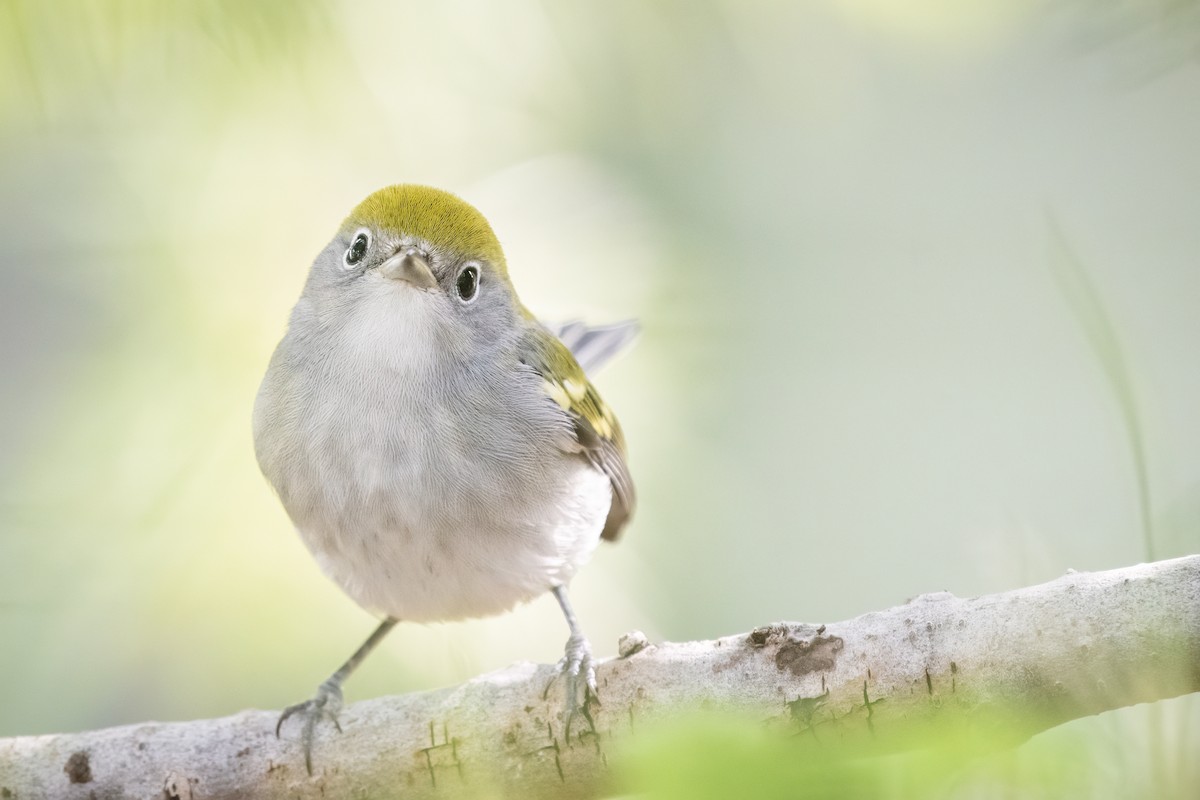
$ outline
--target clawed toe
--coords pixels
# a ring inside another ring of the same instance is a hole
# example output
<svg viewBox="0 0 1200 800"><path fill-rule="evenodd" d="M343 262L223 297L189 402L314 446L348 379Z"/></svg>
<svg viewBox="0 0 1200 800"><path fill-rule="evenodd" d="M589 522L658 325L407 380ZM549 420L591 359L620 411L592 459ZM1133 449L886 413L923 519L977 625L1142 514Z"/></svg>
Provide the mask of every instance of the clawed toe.
<svg viewBox="0 0 1200 800"><path fill-rule="evenodd" d="M340 734L341 729L336 710L331 709L324 698L314 698L290 706L284 709L277 722L275 731L276 737L280 737L282 726L287 719L298 713L304 715L306 727L310 724L323 717L332 722Z"/></svg>
<svg viewBox="0 0 1200 800"><path fill-rule="evenodd" d="M587 721L591 732L595 734L595 726L590 713L591 704L598 703L596 675L590 646L577 621L568 598L565 586L556 584L552 590L561 607L571 633L567 641L563 658L557 667L566 678L566 689L565 738L570 741L571 724L577 715L582 715ZM579 691L581 682L583 687L583 703L579 698Z"/></svg>
<svg viewBox="0 0 1200 800"><path fill-rule="evenodd" d="M590 705L598 696L595 670L589 642L582 635L572 635L568 640L563 657L557 667L566 678L565 707L565 723L566 737L570 737L571 724L577 716L582 715L587 721L590 728L595 729L590 712ZM583 694L582 703L579 696L581 688Z"/></svg>
<svg viewBox="0 0 1200 800"><path fill-rule="evenodd" d="M338 717L343 701L341 687L328 681L321 684L315 697L285 708L277 721L276 734L278 739L285 721L294 715L300 714L304 720L301 737L305 758L305 763L308 774L312 776L312 748L316 724L323 718L328 719L339 733L342 731Z"/></svg>

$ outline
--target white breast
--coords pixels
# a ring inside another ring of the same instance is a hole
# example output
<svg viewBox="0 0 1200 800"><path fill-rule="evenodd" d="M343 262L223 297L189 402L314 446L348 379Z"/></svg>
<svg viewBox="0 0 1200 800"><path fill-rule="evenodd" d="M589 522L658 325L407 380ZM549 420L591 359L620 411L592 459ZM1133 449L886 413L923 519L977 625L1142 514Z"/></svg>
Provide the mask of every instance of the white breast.
<svg viewBox="0 0 1200 800"><path fill-rule="evenodd" d="M352 530L326 526L317 520L297 527L325 573L363 607L402 619L416 621L438 621L497 614L543 593L555 585L568 583L599 542L600 529L611 502L611 489L607 478L583 462L576 461L556 498L528 506L529 524L520 527L507 523L483 528L440 524L432 527L421 520L423 513L405 514L406 503L413 501L398 491L391 503L382 503Z"/></svg>

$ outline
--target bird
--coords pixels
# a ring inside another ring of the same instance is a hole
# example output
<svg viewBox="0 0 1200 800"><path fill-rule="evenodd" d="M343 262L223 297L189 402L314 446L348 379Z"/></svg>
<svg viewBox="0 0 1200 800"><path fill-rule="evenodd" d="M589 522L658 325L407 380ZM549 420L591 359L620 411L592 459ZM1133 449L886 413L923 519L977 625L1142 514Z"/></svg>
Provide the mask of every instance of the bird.
<svg viewBox="0 0 1200 800"><path fill-rule="evenodd" d="M283 709L275 733L293 716L303 717L302 742L309 775L316 724L328 719L339 731L344 682L397 623L446 621L497 615L546 593L554 594L570 632L558 667L565 677L566 727L597 690L592 649L569 601L568 584L602 540L615 541L629 522L637 503L621 426L588 377L630 343L638 331L633 320L595 328L576 321L556 326L542 323L520 302L499 241L482 212L452 193L426 186L399 183L374 191L355 207L314 262L255 396L252 437L261 470L322 571L352 599L382 620L363 644L304 701Z"/></svg>

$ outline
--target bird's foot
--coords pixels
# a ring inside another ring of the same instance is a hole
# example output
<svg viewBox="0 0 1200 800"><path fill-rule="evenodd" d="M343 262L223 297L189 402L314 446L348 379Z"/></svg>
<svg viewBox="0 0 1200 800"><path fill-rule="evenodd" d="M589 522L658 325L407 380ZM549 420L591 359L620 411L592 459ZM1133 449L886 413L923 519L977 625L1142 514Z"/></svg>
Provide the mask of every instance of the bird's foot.
<svg viewBox="0 0 1200 800"><path fill-rule="evenodd" d="M590 644L582 634L572 634L567 641L563 658L559 662L557 667L566 678L566 694L565 725L566 739L570 739L571 724L577 716L582 716L587 722L590 729L594 732L595 728L590 711L590 706L598 697L595 669ZM581 689L583 693L582 703L579 696Z"/></svg>
<svg viewBox="0 0 1200 800"><path fill-rule="evenodd" d="M343 705L343 694L340 686L336 681L328 680L319 685L316 696L308 700L290 706L284 709L276 725L276 736L279 737L282 726L289 717L298 714L303 715L302 742L307 772L312 776L312 748L316 724L323 718L329 719L340 734L342 730L337 716Z"/></svg>

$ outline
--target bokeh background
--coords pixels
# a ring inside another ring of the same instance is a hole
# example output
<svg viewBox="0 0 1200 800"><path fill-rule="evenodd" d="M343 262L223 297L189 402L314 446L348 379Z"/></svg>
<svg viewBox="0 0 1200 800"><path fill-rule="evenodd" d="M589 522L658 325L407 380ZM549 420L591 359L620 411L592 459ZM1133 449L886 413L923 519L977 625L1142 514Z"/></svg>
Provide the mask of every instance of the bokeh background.
<svg viewBox="0 0 1200 800"><path fill-rule="evenodd" d="M621 632L640 627L654 639L711 638L782 618L834 622L935 589L973 595L1200 550L1200 3L1189 0L709 0L705 2L63 2L5 0L0 6L0 736L277 708L305 697L368 633L374 622L320 575L255 466L248 420L258 381L313 258L359 198L388 182L426 182L459 192L492 219L525 302L545 318L641 319L639 345L597 379L626 428L642 505L621 546L602 549L572 591L599 654L612 655ZM924 789L958 795L1195 797L1200 704L1186 699L1079 720ZM521 660L555 661L567 633L553 600L543 599L502 618L441 626L402 625L347 686L349 699L442 686Z"/></svg>

